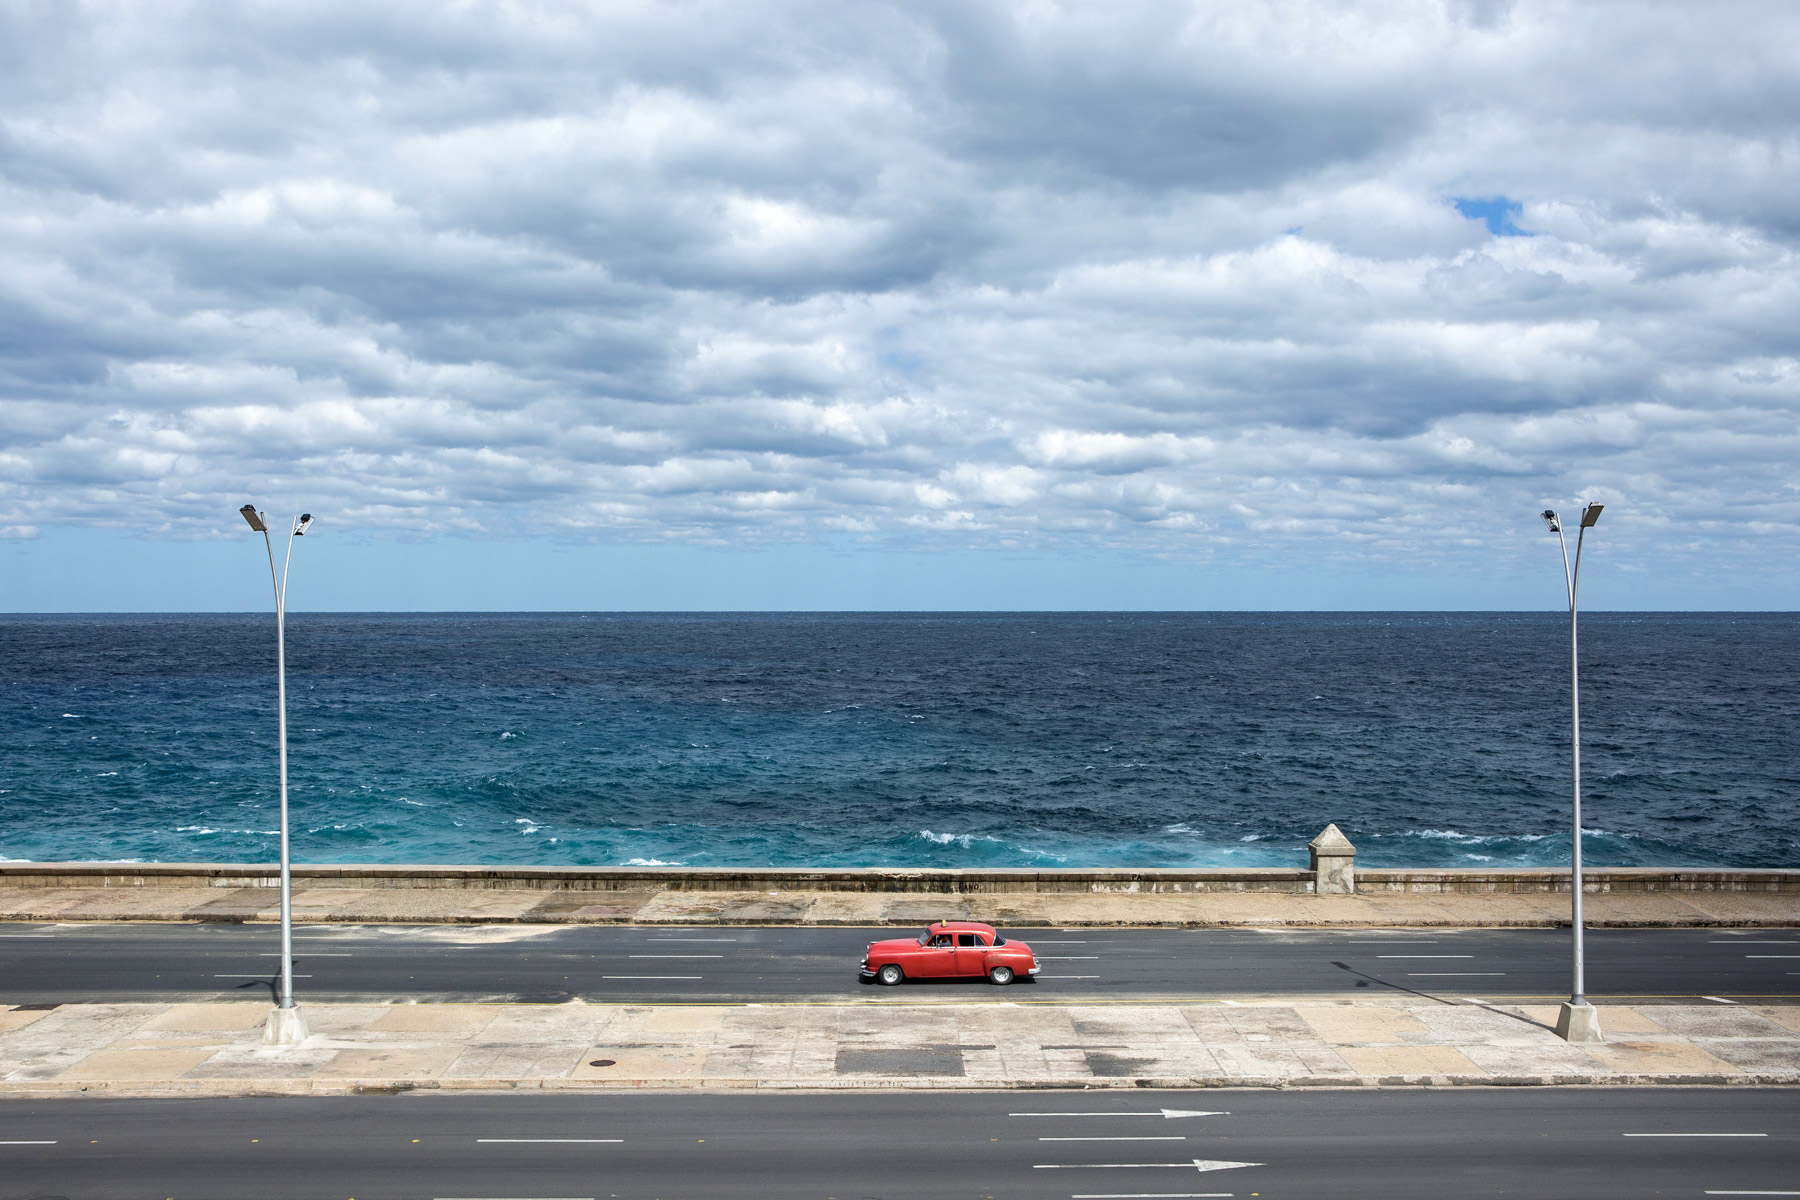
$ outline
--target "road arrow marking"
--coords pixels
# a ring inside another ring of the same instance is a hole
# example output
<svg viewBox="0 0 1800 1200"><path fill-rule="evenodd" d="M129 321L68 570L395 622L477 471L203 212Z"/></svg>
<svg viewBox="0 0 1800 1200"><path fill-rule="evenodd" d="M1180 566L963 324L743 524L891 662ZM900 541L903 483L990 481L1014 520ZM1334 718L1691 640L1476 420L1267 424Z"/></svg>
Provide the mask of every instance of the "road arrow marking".
<svg viewBox="0 0 1800 1200"><path fill-rule="evenodd" d="M1107 1111L1083 1112L1014 1112L1007 1114L1012 1117L1161 1117L1168 1119L1217 1115L1231 1115L1226 1111L1192 1110L1178 1110L1165 1108L1154 1111L1137 1111L1129 1112Z"/></svg>
<svg viewBox="0 0 1800 1200"><path fill-rule="evenodd" d="M1191 1168L1206 1172L1266 1165L1261 1163L1195 1159L1188 1162L1111 1164L1034 1164L1034 1169L1183 1169Z"/></svg>

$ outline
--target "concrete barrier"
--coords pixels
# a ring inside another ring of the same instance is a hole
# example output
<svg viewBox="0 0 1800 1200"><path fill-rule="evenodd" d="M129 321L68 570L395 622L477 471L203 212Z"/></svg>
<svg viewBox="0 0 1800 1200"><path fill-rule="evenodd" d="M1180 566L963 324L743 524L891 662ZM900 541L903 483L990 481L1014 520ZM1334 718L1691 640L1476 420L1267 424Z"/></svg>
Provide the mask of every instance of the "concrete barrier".
<svg viewBox="0 0 1800 1200"><path fill-rule="evenodd" d="M1301 869L1119 870L1053 871L1021 870L802 870L774 868L698 871L686 868L320 864L294 865L294 884L306 888L516 890L619 892L842 892L948 894L1059 893L1118 894L1201 893L1315 893L1315 872ZM278 868L269 864L2 863L0 888L253 888L278 886ZM1800 870L1605 868L1585 868L1585 893L1710 892L1800 894ZM1354 888L1357 893L1568 893L1568 870L1407 869L1355 869Z"/></svg>

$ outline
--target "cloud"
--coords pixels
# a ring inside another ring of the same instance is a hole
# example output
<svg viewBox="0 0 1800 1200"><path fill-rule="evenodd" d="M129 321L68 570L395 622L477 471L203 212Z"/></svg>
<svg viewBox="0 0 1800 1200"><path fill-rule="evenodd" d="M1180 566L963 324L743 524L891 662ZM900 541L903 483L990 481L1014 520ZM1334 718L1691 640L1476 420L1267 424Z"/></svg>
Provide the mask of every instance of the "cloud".
<svg viewBox="0 0 1800 1200"><path fill-rule="evenodd" d="M1800 12L1781 4L1606 7L1525 3L1187 8L1160 4L697 4L566 9L502 4L13 5L0 23L0 533L130 521L166 536L210 536L248 494L372 531L719 543L846 537L911 545L1117 545L1153 554L1347 554L1374 564L1399 558L1455 504L1469 546L1504 545L1542 503L1591 491L1648 554L1667 528L1755 530L1766 552L1800 550L1800 227L1791 198L1800 188Z"/></svg>

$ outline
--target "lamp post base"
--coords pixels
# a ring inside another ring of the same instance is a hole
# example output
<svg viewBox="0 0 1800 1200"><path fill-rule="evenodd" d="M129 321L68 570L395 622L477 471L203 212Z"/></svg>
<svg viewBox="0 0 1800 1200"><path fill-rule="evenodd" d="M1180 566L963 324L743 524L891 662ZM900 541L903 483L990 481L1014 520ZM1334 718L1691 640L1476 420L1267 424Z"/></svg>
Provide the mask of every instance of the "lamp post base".
<svg viewBox="0 0 1800 1200"><path fill-rule="evenodd" d="M1588 1003L1576 1004L1565 1002L1560 1007L1556 1025L1556 1034L1568 1043L1598 1043L1603 1041L1597 1009Z"/></svg>
<svg viewBox="0 0 1800 1200"><path fill-rule="evenodd" d="M263 1040L265 1046L293 1047L301 1045L308 1036L308 1029L301 1008L297 1006L290 1008L272 1007L266 1024Z"/></svg>

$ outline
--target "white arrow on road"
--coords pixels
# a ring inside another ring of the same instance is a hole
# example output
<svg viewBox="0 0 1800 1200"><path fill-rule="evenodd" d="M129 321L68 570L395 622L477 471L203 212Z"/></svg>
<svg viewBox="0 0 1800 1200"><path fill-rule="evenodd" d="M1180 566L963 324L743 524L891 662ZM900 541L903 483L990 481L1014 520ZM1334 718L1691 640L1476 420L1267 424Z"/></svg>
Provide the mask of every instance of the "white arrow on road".
<svg viewBox="0 0 1800 1200"><path fill-rule="evenodd" d="M1034 1164L1034 1169L1185 1169L1191 1167L1201 1172L1262 1166L1262 1163L1196 1159L1186 1162L1163 1163L1103 1164Z"/></svg>
<svg viewBox="0 0 1800 1200"><path fill-rule="evenodd" d="M1164 1109L1154 1111L1140 1112L1016 1112L1007 1114L1012 1117L1153 1117L1160 1116L1166 1119L1220 1115L1231 1115L1225 1111L1187 1110Z"/></svg>

